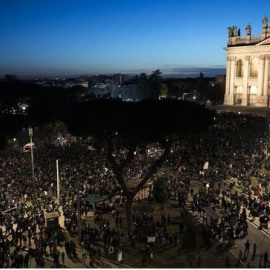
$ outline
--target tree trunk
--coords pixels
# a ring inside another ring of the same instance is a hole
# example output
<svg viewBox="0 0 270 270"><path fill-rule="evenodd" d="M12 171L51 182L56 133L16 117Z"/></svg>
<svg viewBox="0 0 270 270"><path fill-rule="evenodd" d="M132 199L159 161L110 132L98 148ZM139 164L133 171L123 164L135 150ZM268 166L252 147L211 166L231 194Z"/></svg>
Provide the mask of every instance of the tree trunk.
<svg viewBox="0 0 270 270"><path fill-rule="evenodd" d="M126 215L126 220L128 236L130 237L131 234L133 229L132 222L132 205L134 196L127 196L126 199L125 207Z"/></svg>

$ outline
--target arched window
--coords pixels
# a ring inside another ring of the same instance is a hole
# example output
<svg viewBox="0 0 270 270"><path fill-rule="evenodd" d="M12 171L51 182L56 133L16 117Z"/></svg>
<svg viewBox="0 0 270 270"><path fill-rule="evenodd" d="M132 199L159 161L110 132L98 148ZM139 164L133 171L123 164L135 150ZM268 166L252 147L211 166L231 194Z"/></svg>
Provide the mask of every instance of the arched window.
<svg viewBox="0 0 270 270"><path fill-rule="evenodd" d="M258 75L258 65L259 61L258 58L253 58L251 61L250 68L250 72L249 76L252 77L257 77Z"/></svg>
<svg viewBox="0 0 270 270"><path fill-rule="evenodd" d="M236 77L243 77L243 61L240 59L238 59L236 65Z"/></svg>

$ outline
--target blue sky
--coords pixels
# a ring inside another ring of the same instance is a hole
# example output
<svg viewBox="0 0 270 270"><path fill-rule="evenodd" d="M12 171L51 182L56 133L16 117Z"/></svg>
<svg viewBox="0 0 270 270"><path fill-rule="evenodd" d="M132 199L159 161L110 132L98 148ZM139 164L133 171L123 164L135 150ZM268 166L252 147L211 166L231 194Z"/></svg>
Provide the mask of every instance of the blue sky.
<svg viewBox="0 0 270 270"><path fill-rule="evenodd" d="M7 74L16 74L20 77L31 76L41 77L62 76L70 76L111 73L131 73L150 72L158 68L165 74L172 74L181 76L198 75L200 71L207 73L224 73L226 53L222 48L226 47L228 26L236 25L241 28L241 34L245 35L245 27L249 22L252 26L252 35L261 35L261 22L264 16L270 17L270 6L267 10L266 2L261 0L251 1L240 0L234 1L208 0L74 0L3 0L0 3L0 30L1 34L0 51L0 78Z"/></svg>

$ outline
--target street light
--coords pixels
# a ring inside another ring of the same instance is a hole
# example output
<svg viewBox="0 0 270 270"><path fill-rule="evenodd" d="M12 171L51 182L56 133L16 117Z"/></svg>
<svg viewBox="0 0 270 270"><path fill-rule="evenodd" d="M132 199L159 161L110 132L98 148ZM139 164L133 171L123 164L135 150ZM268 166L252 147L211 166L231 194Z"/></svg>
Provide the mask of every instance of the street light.
<svg viewBox="0 0 270 270"><path fill-rule="evenodd" d="M57 158L56 162L56 166L57 178L57 197L58 203L60 206L60 184L59 169L59 161Z"/></svg>
<svg viewBox="0 0 270 270"><path fill-rule="evenodd" d="M77 204L78 220L78 239L80 244L81 242L81 236L82 228L81 213L81 202L80 189L80 185L78 181L77 186ZM78 176L78 173L77 174Z"/></svg>
<svg viewBox="0 0 270 270"><path fill-rule="evenodd" d="M34 163L33 146L33 131L32 127L29 127L29 131L30 143L31 155L31 159L32 175L32 179L33 189L33 193L34 203L36 198L35 189L35 178Z"/></svg>

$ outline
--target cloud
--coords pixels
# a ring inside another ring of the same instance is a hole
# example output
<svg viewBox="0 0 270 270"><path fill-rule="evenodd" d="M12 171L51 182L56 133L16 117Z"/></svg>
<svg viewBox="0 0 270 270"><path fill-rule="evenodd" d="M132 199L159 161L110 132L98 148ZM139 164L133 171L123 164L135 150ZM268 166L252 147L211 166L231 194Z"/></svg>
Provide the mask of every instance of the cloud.
<svg viewBox="0 0 270 270"><path fill-rule="evenodd" d="M225 75L226 73L226 68L222 66L203 67L182 67L176 66L164 65L161 69L162 72L164 76L169 77L169 76L176 77L195 77L199 76L200 73L203 73L205 77L213 77L217 75Z"/></svg>
<svg viewBox="0 0 270 270"><path fill-rule="evenodd" d="M214 77L217 75L222 75L226 74L226 68L221 65L217 65L209 67L199 67L187 66L185 67L172 64L164 64L164 65L153 67L144 67L140 68L138 67L131 69L103 69L85 68L77 69L61 67L59 68L51 67L43 68L38 68L34 70L29 68L25 68L24 70L8 69L0 68L0 77L6 74L15 74L22 78L27 77L27 78L42 77L77 77L83 75L87 75L104 74L111 75L117 73L126 74L130 76L137 75L141 73L151 74L155 69L160 69L163 77L172 78L177 78L198 77L200 73L203 73L205 77Z"/></svg>
<svg viewBox="0 0 270 270"><path fill-rule="evenodd" d="M125 70L118 70L117 72L122 74L133 75L142 73L151 74L153 70L160 69L161 71L163 76L166 77L184 78L187 77L198 77L200 73L203 73L205 77L214 77L217 75L225 75L226 73L226 69L224 66L220 65L213 66L209 67L180 67L177 65L173 65L167 64L165 65L160 66L162 67L148 68L140 68Z"/></svg>

